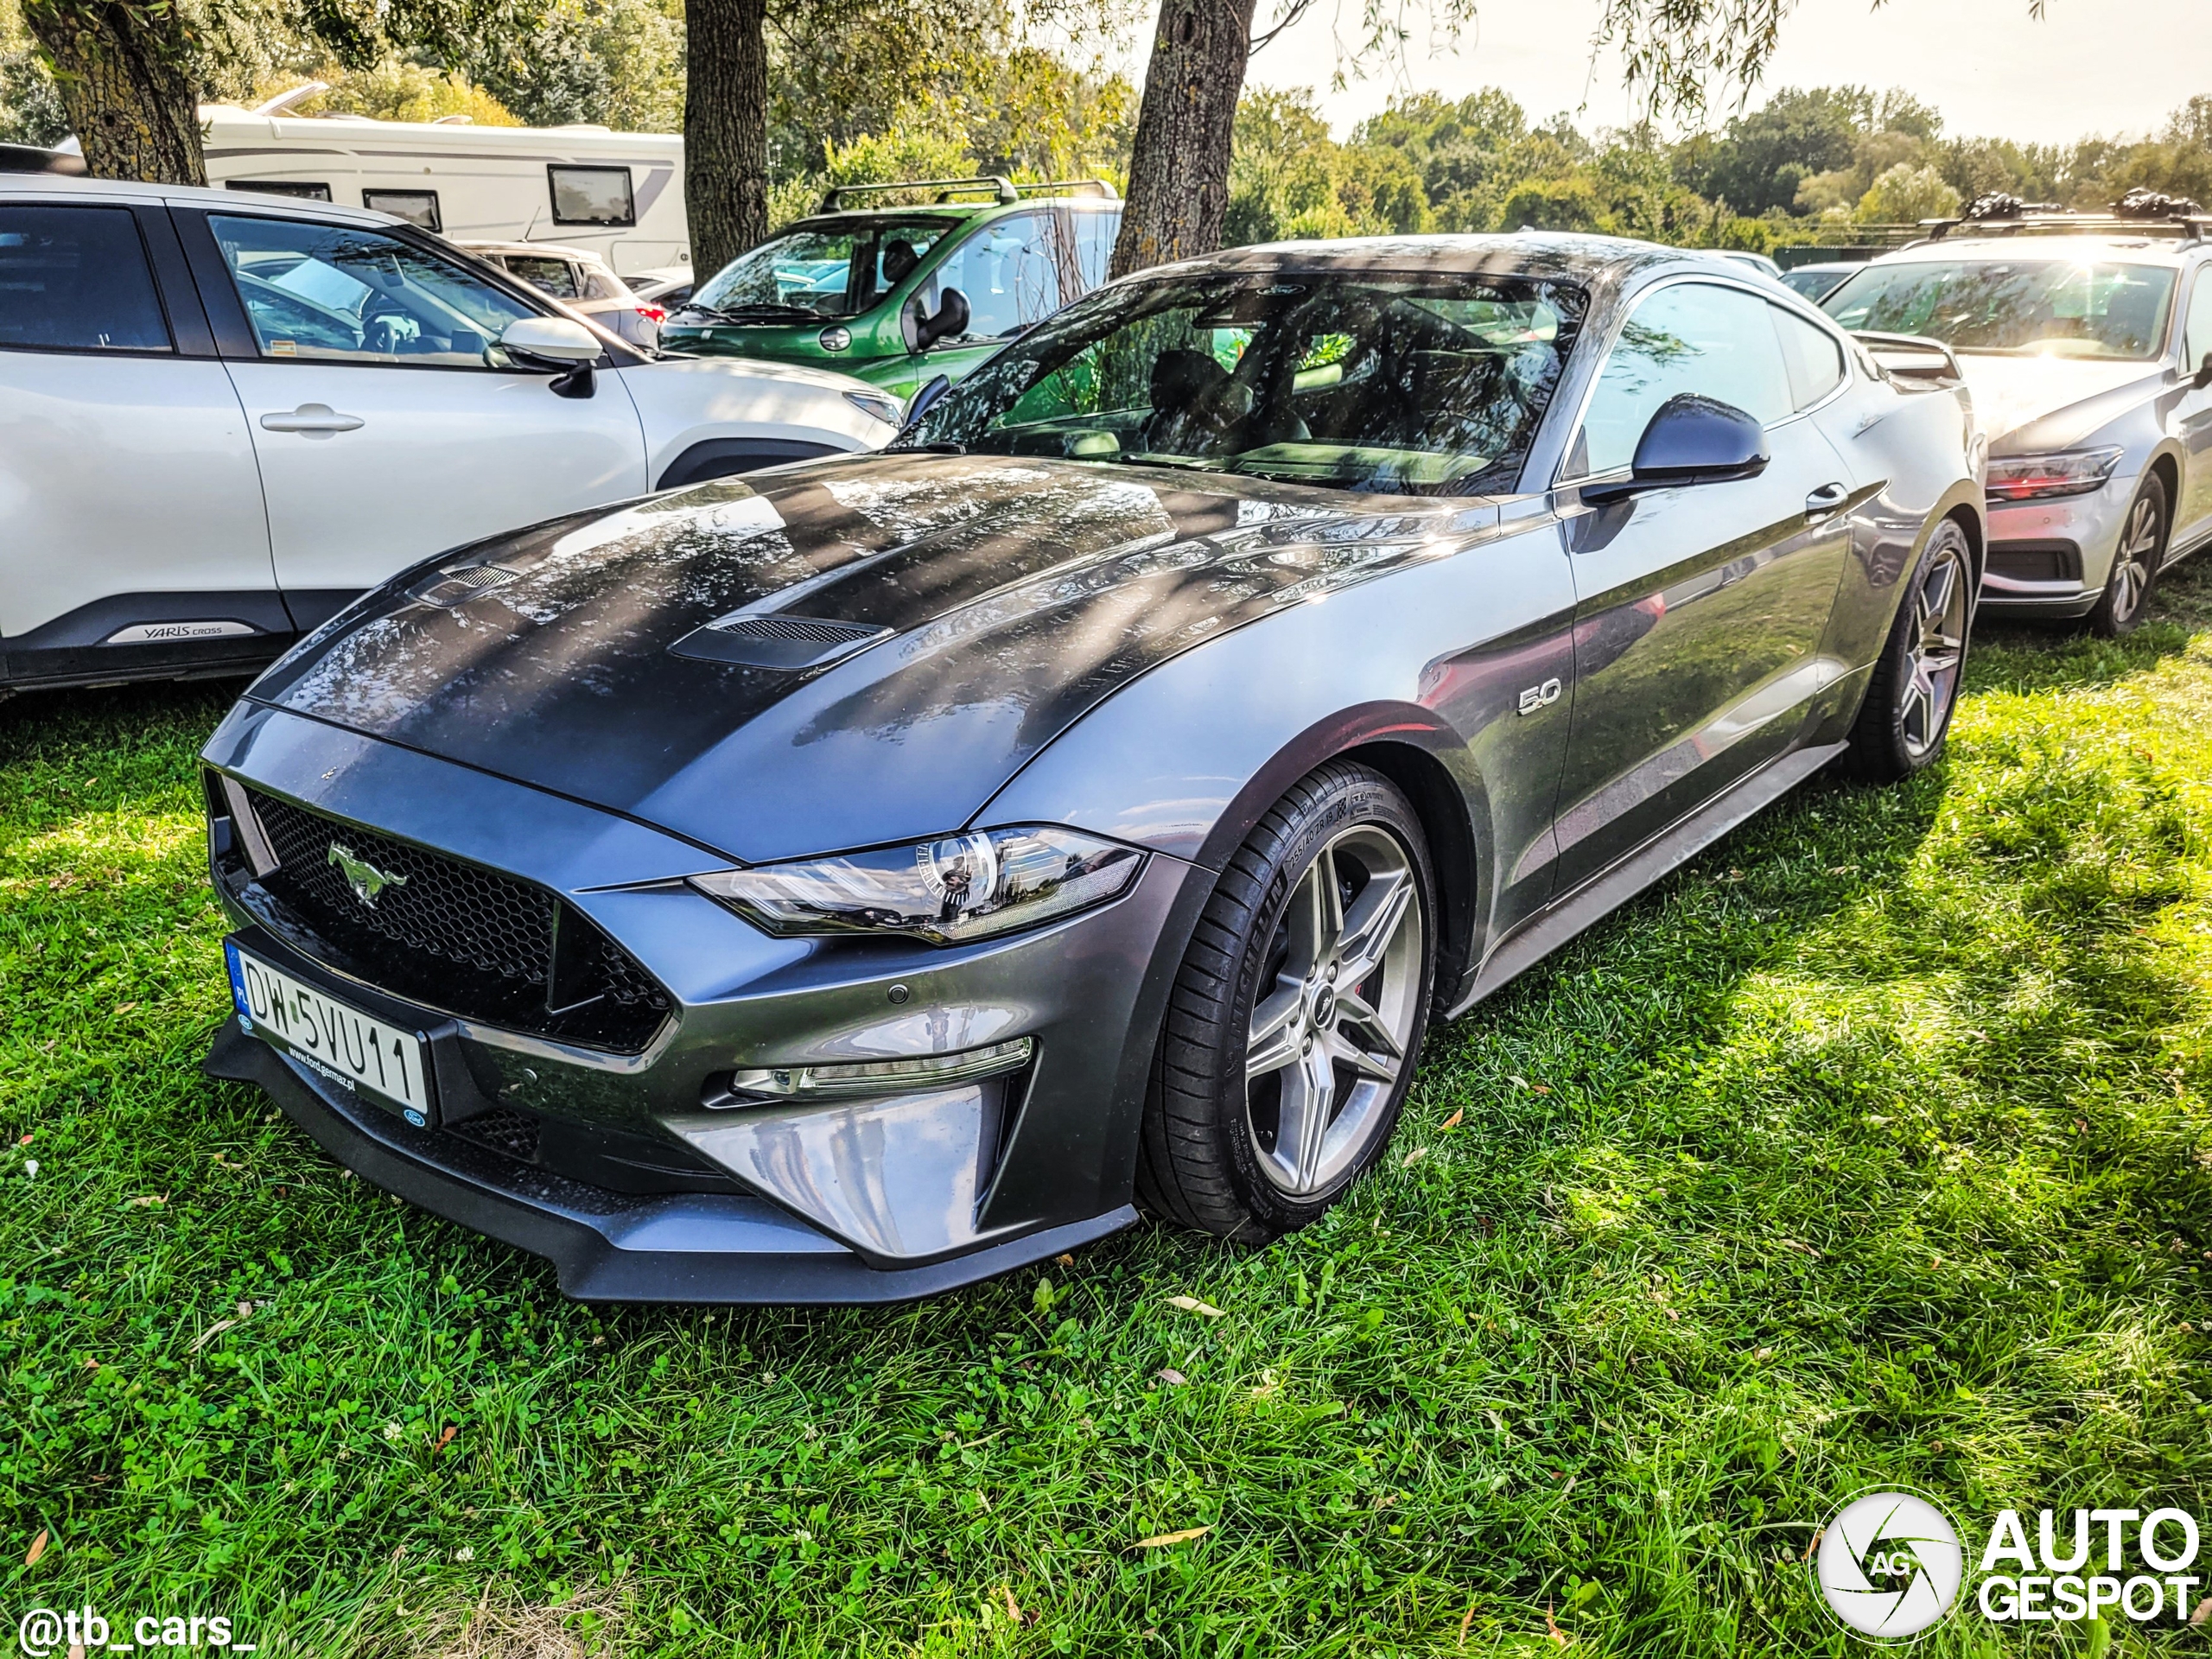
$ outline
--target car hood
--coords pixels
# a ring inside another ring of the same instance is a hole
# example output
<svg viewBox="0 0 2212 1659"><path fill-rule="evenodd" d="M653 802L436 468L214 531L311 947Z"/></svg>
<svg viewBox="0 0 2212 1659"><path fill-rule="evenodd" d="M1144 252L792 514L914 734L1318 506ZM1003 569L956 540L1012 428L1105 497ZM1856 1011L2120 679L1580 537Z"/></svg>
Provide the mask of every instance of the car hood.
<svg viewBox="0 0 2212 1659"><path fill-rule="evenodd" d="M1975 414L1997 454L2038 452L2075 444L2109 420L2121 404L2164 384L2164 366L2139 361L2119 362L2037 355L1960 353L1957 358L1973 397Z"/></svg>
<svg viewBox="0 0 2212 1659"><path fill-rule="evenodd" d="M1290 485L1060 461L905 454L828 460L691 487L481 543L400 578L302 644L254 686L253 698L626 814L745 862L924 837L963 825L1034 753L1114 690L1160 661L1283 608L1496 533L1497 504L1473 499L1386 501ZM830 665L800 673L702 661L670 650L703 625L739 611L867 625L888 633ZM438 570L490 563L481 588L436 583Z"/></svg>

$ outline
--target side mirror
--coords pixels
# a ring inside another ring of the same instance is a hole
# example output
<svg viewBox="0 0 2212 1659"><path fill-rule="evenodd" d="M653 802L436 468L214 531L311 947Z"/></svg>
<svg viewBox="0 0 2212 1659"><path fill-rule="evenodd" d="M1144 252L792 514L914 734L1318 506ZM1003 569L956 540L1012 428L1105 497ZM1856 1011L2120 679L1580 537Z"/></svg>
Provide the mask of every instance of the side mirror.
<svg viewBox="0 0 2212 1659"><path fill-rule="evenodd" d="M596 360L603 349L600 341L585 325L568 318L540 316L522 318L510 324L501 335L499 343L512 356L549 360L564 368Z"/></svg>
<svg viewBox="0 0 2212 1659"><path fill-rule="evenodd" d="M580 398L593 397L596 388L592 367L604 350L599 339L582 323L563 317L537 316L519 319L509 325L500 337L499 345L521 367L555 373L548 389L563 397Z"/></svg>
<svg viewBox="0 0 2212 1659"><path fill-rule="evenodd" d="M906 405L902 425L910 428L950 389L950 381L946 375L938 374L918 387Z"/></svg>
<svg viewBox="0 0 2212 1659"><path fill-rule="evenodd" d="M969 302L959 289L948 287L942 291L937 313L925 316L919 295L910 300L901 320L911 352L922 352L938 340L966 333L971 316Z"/></svg>
<svg viewBox="0 0 2212 1659"><path fill-rule="evenodd" d="M1654 415L1637 443L1629 479L1582 486L1583 500L1598 505L1656 489L1722 482L1754 477L1764 471L1770 459L1762 425L1747 413L1723 402L1697 394L1683 393L1669 398Z"/></svg>
<svg viewBox="0 0 2212 1659"><path fill-rule="evenodd" d="M2193 384L2196 388L2202 390L2212 385L2212 352L2208 352L2202 360L2193 378Z"/></svg>

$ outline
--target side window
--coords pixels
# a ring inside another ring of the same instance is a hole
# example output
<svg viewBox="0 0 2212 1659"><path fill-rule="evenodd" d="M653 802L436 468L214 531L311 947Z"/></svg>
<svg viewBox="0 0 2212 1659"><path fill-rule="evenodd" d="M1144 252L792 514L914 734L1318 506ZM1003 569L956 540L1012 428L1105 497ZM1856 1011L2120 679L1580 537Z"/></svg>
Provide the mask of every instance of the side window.
<svg viewBox="0 0 2212 1659"><path fill-rule="evenodd" d="M1845 361L1840 346L1831 334L1781 307L1769 307L1782 345L1796 409L1807 409L1833 392L1845 377Z"/></svg>
<svg viewBox="0 0 2212 1659"><path fill-rule="evenodd" d="M249 315L262 356L431 366L495 367L490 349L511 322L538 314L461 268L398 238L355 228L304 221L217 214L207 219Z"/></svg>
<svg viewBox="0 0 2212 1659"><path fill-rule="evenodd" d="M626 166L575 166L550 165L547 171L555 224L604 226L634 226L636 220L631 173Z"/></svg>
<svg viewBox="0 0 2212 1659"><path fill-rule="evenodd" d="M959 288L970 304L969 337L988 339L1015 334L1059 308L1061 281L1048 214L1018 214L988 224L963 240L934 274L927 302L933 310L944 289Z"/></svg>
<svg viewBox="0 0 2212 1659"><path fill-rule="evenodd" d="M435 190L401 190L364 188L362 194L364 207L394 214L434 233L442 232L442 227L438 195Z"/></svg>
<svg viewBox="0 0 2212 1659"><path fill-rule="evenodd" d="M505 255L504 264L514 275L549 296L566 301L581 297L575 268L566 261L553 256Z"/></svg>
<svg viewBox="0 0 2212 1659"><path fill-rule="evenodd" d="M2194 283L2184 328L2183 371L2193 371L2201 365L2208 353L2212 353L2212 262L2200 267Z"/></svg>
<svg viewBox="0 0 2212 1659"><path fill-rule="evenodd" d="M1786 418L1795 409L1788 373L1770 316L1776 308L1745 290L1700 282L1670 285L1637 302L1599 374L1568 469L1570 476L1600 474L1627 467L1649 418L1670 397L1695 392L1729 404L1767 424Z"/></svg>
<svg viewBox="0 0 2212 1659"><path fill-rule="evenodd" d="M612 275L601 270L587 269L584 273L582 297L594 301L614 300L622 296L620 286Z"/></svg>
<svg viewBox="0 0 2212 1659"><path fill-rule="evenodd" d="M1071 215L1075 227L1077 264L1084 293L1104 283L1112 252L1119 231L1122 213L1116 211L1076 211ZM1078 296L1071 293L1069 300Z"/></svg>
<svg viewBox="0 0 2212 1659"><path fill-rule="evenodd" d="M171 350L170 336L133 215L121 207L0 206L0 346L91 352Z"/></svg>

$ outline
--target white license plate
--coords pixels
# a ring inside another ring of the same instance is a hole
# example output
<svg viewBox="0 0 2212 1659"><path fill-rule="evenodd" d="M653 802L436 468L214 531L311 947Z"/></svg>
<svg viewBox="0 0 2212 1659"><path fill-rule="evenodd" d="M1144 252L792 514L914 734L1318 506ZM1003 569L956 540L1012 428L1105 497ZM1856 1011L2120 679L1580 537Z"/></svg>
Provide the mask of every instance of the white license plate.
<svg viewBox="0 0 2212 1659"><path fill-rule="evenodd" d="M423 1038L374 1019L264 963L226 941L226 953L235 1005L243 1030L287 1051L324 1077L399 1108L412 1123L427 1123L430 1101Z"/></svg>

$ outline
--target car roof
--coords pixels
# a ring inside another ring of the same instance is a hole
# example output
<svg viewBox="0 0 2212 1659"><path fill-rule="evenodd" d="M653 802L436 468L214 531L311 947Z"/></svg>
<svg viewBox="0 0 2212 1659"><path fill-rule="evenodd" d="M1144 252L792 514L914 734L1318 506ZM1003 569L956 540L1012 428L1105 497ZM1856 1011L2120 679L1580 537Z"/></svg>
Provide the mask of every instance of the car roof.
<svg viewBox="0 0 2212 1659"><path fill-rule="evenodd" d="M24 191L44 194L109 197L118 200L173 201L197 206L287 209L312 217L381 228L410 223L393 214L311 199L248 191L127 181L111 181L51 174L0 174L0 192Z"/></svg>
<svg viewBox="0 0 2212 1659"><path fill-rule="evenodd" d="M2011 235L1994 237L1946 237L1916 242L1876 257L1870 264L1908 264L1960 258L1999 258L2015 262L2079 261L2126 256L2122 263L2152 264L2179 267L2205 245L2192 239L2108 233L2088 235Z"/></svg>
<svg viewBox="0 0 2212 1659"><path fill-rule="evenodd" d="M1129 275L1123 283L1161 275L1281 270L1446 271L1464 274L1516 275L1571 282L1616 278L1667 264L1738 278L1746 275L1741 263L1719 259L1712 251L1669 247L1630 238L1557 232L1522 232L1515 233L1410 235L1263 244L1238 248Z"/></svg>
<svg viewBox="0 0 2212 1659"><path fill-rule="evenodd" d="M975 219L1015 213L1043 205L1055 205L1084 211L1118 211L1126 205L1122 200L1075 195L1051 196L1039 194L1008 203L995 200L964 201L942 201L906 206L885 205L813 213L781 228L785 231L828 225L844 225L884 219L911 219L916 217L939 217L963 222Z"/></svg>

